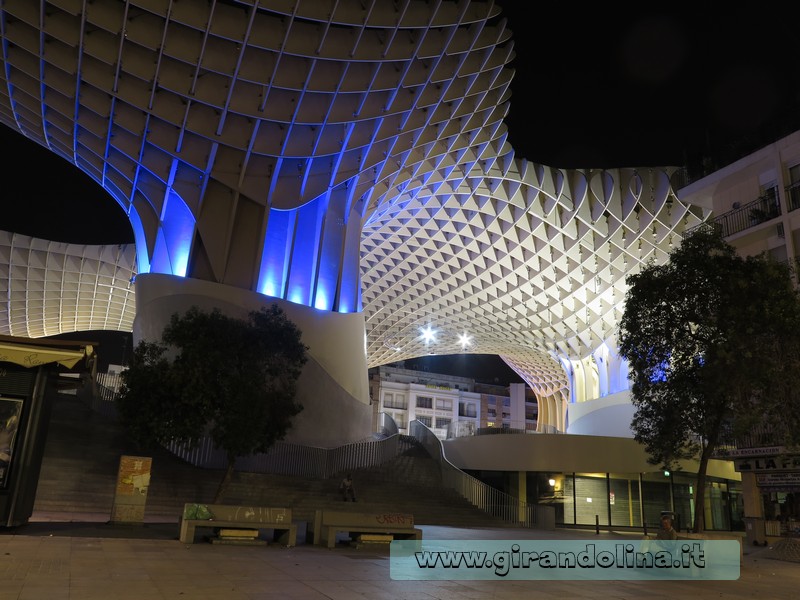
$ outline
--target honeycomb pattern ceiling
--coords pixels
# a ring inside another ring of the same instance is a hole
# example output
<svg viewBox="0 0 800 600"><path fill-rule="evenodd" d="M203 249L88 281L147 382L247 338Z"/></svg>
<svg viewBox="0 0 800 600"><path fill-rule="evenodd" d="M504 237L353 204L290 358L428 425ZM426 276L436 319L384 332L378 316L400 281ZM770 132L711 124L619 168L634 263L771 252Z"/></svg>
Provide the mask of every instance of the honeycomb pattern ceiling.
<svg viewBox="0 0 800 600"><path fill-rule="evenodd" d="M134 309L130 280L137 270L205 279L339 312L364 310L369 366L430 354L485 353L501 355L540 395L569 396L569 382L561 362L586 357L604 342L611 346L624 295L624 278L649 260L661 261L684 230L704 220L701 210L681 203L672 193L670 169L562 170L527 162L509 145L504 120L509 105L513 41L500 7L493 2L437 0L322 0L121 0L117 2L74 0L6 0L0 9L4 69L0 70L0 120L88 173L128 212L137 246L70 246L4 233L0 239L0 269L6 301L0 305L0 333L34 337L85 329L131 329ZM421 338L422 327L430 327L434 339Z"/></svg>
<svg viewBox="0 0 800 600"><path fill-rule="evenodd" d="M463 179L451 194L410 192L375 215L363 228L361 265L369 367L430 354L480 353L501 355L539 394L568 396L568 380L557 358L584 359L604 342L614 345L614 332L623 307L626 276L650 260L663 261L682 231L702 221L697 210L682 204L673 196L667 171L658 169L568 172L513 159L504 171L499 160L480 178ZM136 272L134 246L70 246L0 231L0 292L9 301L0 306L0 334L30 337L93 329L131 330L135 313L132 280ZM435 339L426 342L421 331L430 325Z"/></svg>
<svg viewBox="0 0 800 600"><path fill-rule="evenodd" d="M0 334L21 337L36 338L80 331L102 330L131 331L135 314L135 298L133 282L136 271L135 248L131 245L93 246L61 243L0 231L0 297L4 299L0 304Z"/></svg>
<svg viewBox="0 0 800 600"><path fill-rule="evenodd" d="M566 375L557 358L579 359L587 357L604 342L615 348L615 329L623 307L626 276L650 260L663 261L682 231L702 221L701 212L678 201L671 189L669 171L660 169L621 169L610 171L560 171L521 160L478 161L482 170L436 187L436 194L421 189L398 199L366 223L361 247L364 306L367 321L369 362L372 366L428 354L484 353L501 355L539 394L566 394ZM428 326L435 331L435 341L426 341L422 333Z"/></svg>

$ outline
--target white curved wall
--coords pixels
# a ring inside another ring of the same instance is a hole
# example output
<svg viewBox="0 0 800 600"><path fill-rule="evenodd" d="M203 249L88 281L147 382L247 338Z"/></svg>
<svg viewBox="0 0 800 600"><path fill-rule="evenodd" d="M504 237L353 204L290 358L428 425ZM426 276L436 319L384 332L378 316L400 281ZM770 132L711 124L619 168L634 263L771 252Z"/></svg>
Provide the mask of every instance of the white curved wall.
<svg viewBox="0 0 800 600"><path fill-rule="evenodd" d="M287 441L325 447L335 446L365 438L371 434L372 411L369 397L363 317L360 313L334 313L322 311L241 289L205 281L158 274L137 275L136 282L137 314L133 326L134 344L143 339L160 339L163 329L173 314L183 312L193 305L204 311L217 308L225 314L244 318L249 311L276 303L302 331L302 340L308 347L309 360L298 383L298 399L305 409L296 419Z"/></svg>
<svg viewBox="0 0 800 600"><path fill-rule="evenodd" d="M634 413L634 408L630 400L630 390L625 390L608 396L578 403L572 403L568 405L568 422L567 433L574 434L630 438L634 437L630 426Z"/></svg>

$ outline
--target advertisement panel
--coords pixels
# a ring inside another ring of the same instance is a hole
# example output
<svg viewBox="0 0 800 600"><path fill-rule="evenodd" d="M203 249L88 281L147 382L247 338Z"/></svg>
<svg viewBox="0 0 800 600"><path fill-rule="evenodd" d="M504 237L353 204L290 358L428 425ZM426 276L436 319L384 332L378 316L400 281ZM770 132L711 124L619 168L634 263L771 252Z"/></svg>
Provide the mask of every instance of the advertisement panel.
<svg viewBox="0 0 800 600"><path fill-rule="evenodd" d="M4 489L8 483L8 475L13 456L15 440L17 436L17 431L23 404L22 400L0 397L0 489Z"/></svg>

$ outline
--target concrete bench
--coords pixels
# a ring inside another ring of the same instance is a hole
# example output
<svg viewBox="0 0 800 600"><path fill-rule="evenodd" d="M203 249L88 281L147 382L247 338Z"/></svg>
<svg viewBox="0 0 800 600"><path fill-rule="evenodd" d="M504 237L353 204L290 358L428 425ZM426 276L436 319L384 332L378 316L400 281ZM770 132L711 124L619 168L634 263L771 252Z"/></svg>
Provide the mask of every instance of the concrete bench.
<svg viewBox="0 0 800 600"><path fill-rule="evenodd" d="M264 530L269 529L273 530L273 539L285 546L294 546L297 538L297 526L292 523L292 511L288 508L273 508L265 507L209 504L199 505L191 503L186 503L181 519L179 539L181 543L190 544L194 543L196 528L218 528ZM205 507L210 514L210 518L185 518L190 513L199 506Z"/></svg>
<svg viewBox="0 0 800 600"><path fill-rule="evenodd" d="M679 531L676 540L680 541L691 540L729 540L736 541L739 545L740 555L740 559L743 560L744 553L743 550L743 537L735 533L724 532L706 531L700 534L689 532L683 533ZM648 540L657 540L657 535L646 535L641 539Z"/></svg>
<svg viewBox="0 0 800 600"><path fill-rule="evenodd" d="M372 513L320 510L316 510L315 514L313 536L313 545L325 545L329 548L335 548L337 534L345 533L352 537L364 534L391 535L393 539L422 539L422 530L414 527L414 519L412 514L392 513Z"/></svg>
<svg viewBox="0 0 800 600"><path fill-rule="evenodd" d="M697 534L692 532L680 533L678 535L678 540L729 540L736 541L739 545L740 555L740 559L743 560L744 553L743 542L743 536L734 533L710 531L704 531L703 533Z"/></svg>

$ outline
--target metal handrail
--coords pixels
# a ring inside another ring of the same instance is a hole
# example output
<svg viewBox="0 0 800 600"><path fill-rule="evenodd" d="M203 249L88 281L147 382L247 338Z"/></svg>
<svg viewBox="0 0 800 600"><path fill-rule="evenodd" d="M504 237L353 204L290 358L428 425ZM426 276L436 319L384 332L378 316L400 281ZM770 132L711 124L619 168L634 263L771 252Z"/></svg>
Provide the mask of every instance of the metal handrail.
<svg viewBox="0 0 800 600"><path fill-rule="evenodd" d="M442 442L431 430L418 420L410 422L410 432L439 464L443 484L454 490L476 507L491 515L495 516L508 523L523 527L555 529L555 513L553 507L531 504L492 487L460 470L447 460Z"/></svg>
<svg viewBox="0 0 800 600"><path fill-rule="evenodd" d="M325 479L345 471L380 465L397 456L400 451L400 433L393 433L382 439L368 439L331 448L308 446L279 441L267 452L236 458L235 469L242 472L265 473ZM205 468L222 469L227 466L227 458L225 452L215 447L210 437L205 436L193 445L174 442L167 444L166 448L175 455L196 466ZM392 428L390 422L386 419L387 430Z"/></svg>
<svg viewBox="0 0 800 600"><path fill-rule="evenodd" d="M778 453L785 452L784 444L787 437L786 432L782 430L780 424L764 424L753 426L748 430L737 435L729 426L723 426L719 440L713 454L714 458L727 458L733 455L739 455L743 450L746 456L748 450L763 448L781 448Z"/></svg>
<svg viewBox="0 0 800 600"><path fill-rule="evenodd" d="M781 215L781 208L776 188L771 188L769 192L746 204L720 215L708 222L720 229L723 237L727 237L775 218Z"/></svg>
<svg viewBox="0 0 800 600"><path fill-rule="evenodd" d="M344 471L380 465L397 456L402 449L400 431L391 415L381 412L379 416L382 439L370 438L332 448L308 446L277 441L268 452L237 458L235 468L241 472L266 473L317 478L328 478ZM215 447L210 437L206 435L193 444L173 442L164 445L167 450L189 463L202 468L223 469L227 467L227 457L224 451ZM91 396L90 405L94 411L114 419L118 418L115 401L119 390L119 375L98 374L98 393Z"/></svg>
<svg viewBox="0 0 800 600"><path fill-rule="evenodd" d="M800 209L800 181L796 181L785 187L787 202L787 208L789 212Z"/></svg>
<svg viewBox="0 0 800 600"><path fill-rule="evenodd" d="M379 423L381 434L387 437L393 435L399 434L399 429L395 420L390 414L381 411L378 416Z"/></svg>

